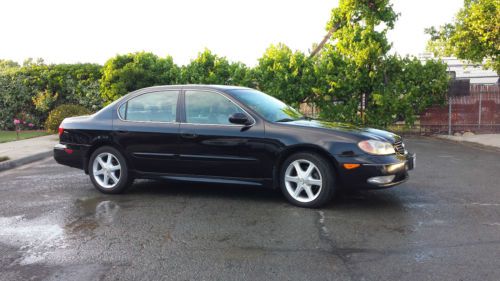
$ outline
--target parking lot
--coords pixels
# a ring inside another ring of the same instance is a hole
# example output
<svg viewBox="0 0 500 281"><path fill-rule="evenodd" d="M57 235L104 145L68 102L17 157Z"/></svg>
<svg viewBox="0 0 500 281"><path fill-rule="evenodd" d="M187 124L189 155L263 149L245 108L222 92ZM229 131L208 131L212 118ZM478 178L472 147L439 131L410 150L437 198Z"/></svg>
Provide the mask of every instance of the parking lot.
<svg viewBox="0 0 500 281"><path fill-rule="evenodd" d="M0 173L0 280L498 280L500 273L500 152L428 138L409 138L406 146L417 155L417 167L411 174L410 181L392 189L343 193L324 209L303 209L289 205L278 192L246 187L139 181L124 195L102 195L94 189L88 177L82 171L62 166L49 159Z"/></svg>

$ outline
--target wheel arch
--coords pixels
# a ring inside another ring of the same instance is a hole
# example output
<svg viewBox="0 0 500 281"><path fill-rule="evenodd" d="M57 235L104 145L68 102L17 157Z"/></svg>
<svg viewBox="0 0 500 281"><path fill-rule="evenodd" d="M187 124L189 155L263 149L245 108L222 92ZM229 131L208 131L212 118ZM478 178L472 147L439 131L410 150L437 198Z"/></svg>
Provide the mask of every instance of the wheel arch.
<svg viewBox="0 0 500 281"><path fill-rule="evenodd" d="M88 167L90 158L94 151L101 147L105 146L109 146L114 148L118 150L122 155L125 159L126 163L130 171L130 162L126 155L123 152L123 151L122 147L118 145L109 139L99 139L95 141L94 141L85 154L84 157L83 163L84 167L83 167L85 174L89 173Z"/></svg>
<svg viewBox="0 0 500 281"><path fill-rule="evenodd" d="M301 145L296 145L289 147L284 150L280 152L274 164L273 169L273 189L279 189L280 179L280 174L281 168L285 160L290 156L296 153L301 153L306 152L314 153L319 155L331 163L334 169L334 173L338 176L338 172L339 168L337 160L330 153L324 149L316 145L300 144Z"/></svg>

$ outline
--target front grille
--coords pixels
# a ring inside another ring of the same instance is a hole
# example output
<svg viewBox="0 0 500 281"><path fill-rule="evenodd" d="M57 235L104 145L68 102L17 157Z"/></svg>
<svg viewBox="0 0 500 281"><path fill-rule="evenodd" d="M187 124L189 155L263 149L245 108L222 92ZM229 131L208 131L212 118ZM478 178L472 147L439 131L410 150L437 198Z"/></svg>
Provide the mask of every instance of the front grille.
<svg viewBox="0 0 500 281"><path fill-rule="evenodd" d="M404 155L405 153L405 147L402 141L396 141L394 144L394 148L397 154Z"/></svg>

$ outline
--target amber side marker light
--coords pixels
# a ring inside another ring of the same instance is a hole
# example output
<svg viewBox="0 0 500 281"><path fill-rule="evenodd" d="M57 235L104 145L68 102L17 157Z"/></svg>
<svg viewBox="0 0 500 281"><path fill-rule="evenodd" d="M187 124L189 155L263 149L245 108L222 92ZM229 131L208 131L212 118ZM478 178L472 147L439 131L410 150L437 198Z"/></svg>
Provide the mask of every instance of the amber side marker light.
<svg viewBox="0 0 500 281"><path fill-rule="evenodd" d="M343 167L346 169L351 170L349 169L354 169L360 167L360 164L343 164Z"/></svg>

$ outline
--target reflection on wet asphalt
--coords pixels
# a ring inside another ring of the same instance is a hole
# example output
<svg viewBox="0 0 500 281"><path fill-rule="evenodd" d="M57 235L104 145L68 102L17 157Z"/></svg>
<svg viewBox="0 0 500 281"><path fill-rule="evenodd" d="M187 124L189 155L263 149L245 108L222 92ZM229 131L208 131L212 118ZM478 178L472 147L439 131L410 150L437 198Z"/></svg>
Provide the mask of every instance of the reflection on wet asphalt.
<svg viewBox="0 0 500 281"><path fill-rule="evenodd" d="M409 182L392 189L376 191L356 191L343 193L327 207L319 210L302 209L289 205L278 192L255 188L147 181L138 181L126 194L114 196L101 194L94 190L87 176L78 170L61 166L49 159L0 174L0 280L334 280L497 280L500 274L500 187L497 174L500 169L500 153L423 138L408 140L408 147L417 153L419 163Z"/></svg>

